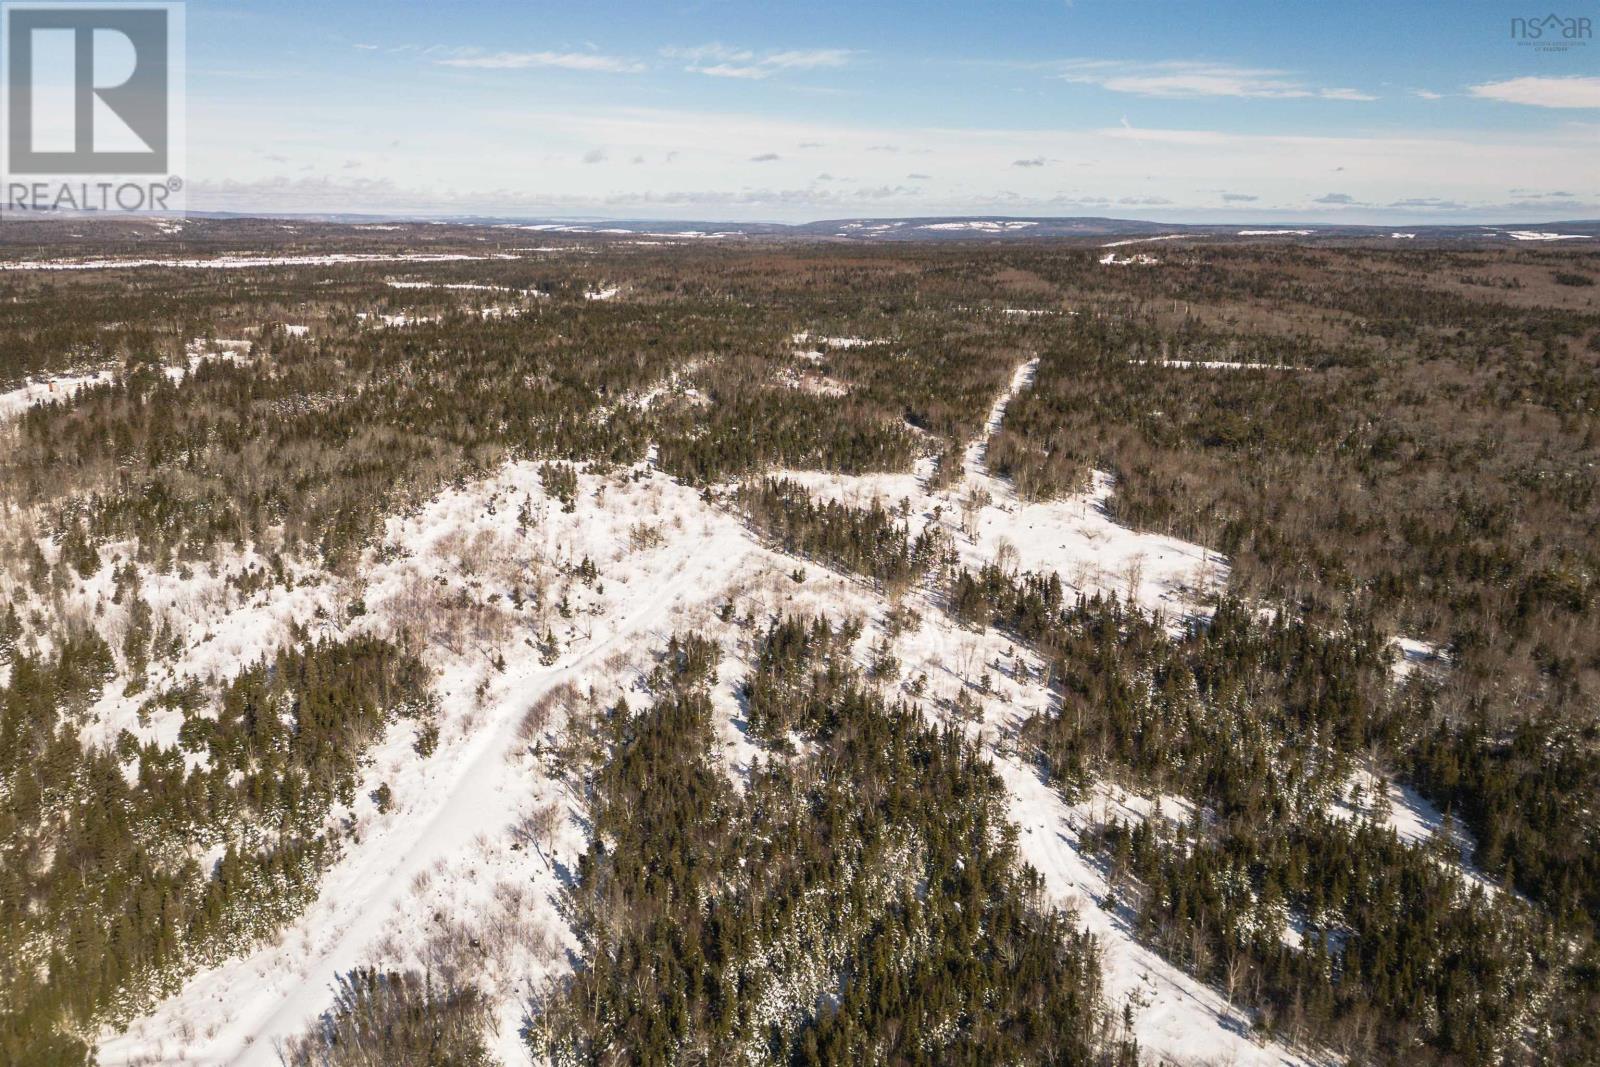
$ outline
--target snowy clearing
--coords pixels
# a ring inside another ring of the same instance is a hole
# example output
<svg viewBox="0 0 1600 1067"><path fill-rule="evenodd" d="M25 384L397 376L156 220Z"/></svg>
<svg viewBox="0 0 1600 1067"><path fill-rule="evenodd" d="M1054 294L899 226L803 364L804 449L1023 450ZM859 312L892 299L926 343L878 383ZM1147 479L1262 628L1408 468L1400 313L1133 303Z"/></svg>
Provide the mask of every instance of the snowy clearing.
<svg viewBox="0 0 1600 1067"><path fill-rule="evenodd" d="M1115 266L1125 266L1132 265L1153 266L1161 262L1158 257L1143 253L1125 256L1120 256L1114 252L1110 252L1099 258L1098 262L1102 265Z"/></svg>
<svg viewBox="0 0 1600 1067"><path fill-rule="evenodd" d="M967 231L997 233L1018 231L1036 226L1037 222L1016 220L995 221L991 220L970 220L919 225L918 229L933 231Z"/></svg>
<svg viewBox="0 0 1600 1067"><path fill-rule="evenodd" d="M881 339L870 339L852 336L830 336L814 335L807 331L801 331L792 335L791 342L796 345L812 344L824 348L838 348L845 349L870 346L888 343Z"/></svg>
<svg viewBox="0 0 1600 1067"><path fill-rule="evenodd" d="M905 501L913 532L936 523L946 531L965 566L976 569L1004 552L1022 571L1056 572L1069 591L1130 596L1148 611L1161 611L1175 627L1188 615L1208 613L1205 600L1226 587L1229 569L1226 559L1201 547L1175 538L1129 530L1110 520L1106 504L1115 487L1110 474L1095 472L1087 491L1056 500L1023 501L1007 481L991 476L984 461L989 437L1001 427L1009 400L1032 382L1037 359L1018 366L1008 390L997 399L989 414L983 435L969 444L965 454L962 483L940 492L927 492L927 472L849 476L807 471L780 471L774 475L792 479L816 496L862 507L874 501L895 510Z"/></svg>
<svg viewBox="0 0 1600 1067"><path fill-rule="evenodd" d="M1133 364L1159 367L1213 369L1250 370L1302 370L1306 368L1283 364L1251 363L1228 361L1149 360L1136 359L1128 361Z"/></svg>
<svg viewBox="0 0 1600 1067"><path fill-rule="evenodd" d="M1349 821L1370 821L1392 830L1404 844L1435 848L1437 861L1463 877L1467 888L1479 887L1492 896L1502 891L1472 860L1476 843L1468 830L1410 787L1362 768L1356 771L1327 812L1334 817Z"/></svg>
<svg viewBox="0 0 1600 1067"><path fill-rule="evenodd" d="M69 399L83 388L110 382L115 378L115 371L107 369L55 376L34 381L12 390L0 393L0 421L12 419L36 404Z"/></svg>
<svg viewBox="0 0 1600 1067"><path fill-rule="evenodd" d="M1555 241L1579 239L1594 239L1589 235L1563 234L1550 232L1532 231L1507 231L1506 236L1519 241Z"/></svg>
<svg viewBox="0 0 1600 1067"><path fill-rule="evenodd" d="M1393 668L1393 674L1398 679L1403 679L1419 669L1435 670L1449 664L1449 654L1438 646L1412 638L1396 637L1392 643L1399 653Z"/></svg>

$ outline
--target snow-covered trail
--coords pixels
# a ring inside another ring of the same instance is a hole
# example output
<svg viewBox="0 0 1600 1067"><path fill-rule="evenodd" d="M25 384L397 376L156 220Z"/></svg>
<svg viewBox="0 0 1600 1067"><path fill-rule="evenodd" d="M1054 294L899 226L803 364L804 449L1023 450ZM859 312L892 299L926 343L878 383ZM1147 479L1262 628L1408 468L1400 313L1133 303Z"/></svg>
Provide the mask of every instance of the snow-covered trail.
<svg viewBox="0 0 1600 1067"><path fill-rule="evenodd" d="M1019 845L1024 859L1039 871L1055 903L1076 909L1079 925L1094 935L1101 949L1103 990L1108 1006L1115 1011L1132 1005L1135 1033L1144 1049L1161 1057L1160 1063L1226 1063L1241 1067L1311 1067L1313 1062L1276 1043L1257 1044L1249 1038L1248 1012L1230 1011L1222 995L1173 966L1136 939L1121 915L1098 906L1108 890L1103 873L1086 855L1079 836L1081 816L1033 770L1014 758L995 755L995 766L1012 797L1010 818L1020 828Z"/></svg>
<svg viewBox="0 0 1600 1067"><path fill-rule="evenodd" d="M1008 387L994 399L982 432L965 446L962 481L945 490L929 491L925 463L921 474L872 474L855 476L813 471L777 471L814 495L859 507L875 501L891 511L904 501L916 528L937 524L947 532L963 566L976 571L1003 552L1013 553L1019 569L1041 573L1055 572L1069 591L1130 596L1147 611L1160 611L1174 628L1188 616L1208 613L1207 598L1226 587L1230 570L1226 558L1199 545L1165 535L1132 530L1113 521L1107 504L1116 484L1109 473L1093 470L1087 490L1060 499L1023 500L1009 480L991 474L987 462L988 442L1002 425L1011 401L1034 382L1040 362L1036 357L1017 365ZM962 518L974 493L984 504Z"/></svg>
<svg viewBox="0 0 1600 1067"><path fill-rule="evenodd" d="M1166 1062L1227 1063L1240 1067L1308 1067L1308 1061L1280 1046L1249 1041L1244 1016L1231 1013L1223 998L1140 943L1117 914L1098 907L1108 888L1102 873L1086 854L1079 835L1080 817L1040 775L1014 755L992 750L990 754L1011 798L1010 818L1020 829L1019 845L1024 859L1038 870L1056 904L1076 910L1080 925L1095 936L1102 950L1102 974L1105 997L1113 1011L1132 1005L1137 1039ZM1037 357L1017 367L1008 389L993 405L982 436L967 447L966 478L983 485L995 498L1016 499L1011 487L992 473L987 466L987 443L1000 428L1011 400L1033 382L1039 362ZM1160 559L1170 552L1180 560L1206 559L1206 549L1173 539L1156 539L1117 527L1105 520L1107 525ZM1023 703L1046 705L1053 695L1046 690L1011 702L1010 727L1020 722ZM1101 510L1112 487L1109 477L1097 471L1090 497ZM1106 538L1100 550L1113 550L1116 538ZM1009 515L1001 526L1015 526L1017 515ZM992 546L1002 534L993 533L989 542ZM1053 534L1053 522L1042 524Z"/></svg>
<svg viewBox="0 0 1600 1067"><path fill-rule="evenodd" d="M668 609L686 590L690 579L680 578L659 594L659 598L623 622L608 640L595 644L567 661L536 672L527 681L528 689L500 709L494 727L481 733L464 757L452 790L437 799L433 812L401 823L403 839L391 843L399 852L387 870L370 873L353 864L340 880L329 879L322 892L353 901L346 908L355 918L309 967L309 973L260 1022L248 1027L256 1042L242 1055L228 1058L243 1067L276 1063L269 1047L302 1029L307 1021L328 1007L328 988L336 977L361 962L365 949L376 941L416 876L478 834L496 830L495 813L511 814L516 799L507 795L510 784L500 772L515 744L522 711L561 684L575 680L583 669L628 641L655 632L666 620ZM361 883L370 886L362 899Z"/></svg>
<svg viewBox="0 0 1600 1067"><path fill-rule="evenodd" d="M896 644L904 678L926 675L934 691L948 700L979 670L991 683L980 733L1010 796L1010 819L1018 825L1021 857L1041 872L1053 903L1076 910L1079 923L1095 936L1101 949L1106 1002L1114 1012L1132 1006L1135 1034L1148 1061L1165 1064L1233 1064L1239 1067L1305 1067L1314 1062L1280 1045L1253 1041L1245 1012L1229 1012L1223 997L1140 943L1121 917L1098 907L1107 892L1105 878L1079 838L1090 814L1070 804L1005 742L1032 711L1051 706L1057 698L1041 680L1043 661L993 628L975 634L954 624L932 596L918 595L921 627ZM1117 526L1104 505L1114 486L1109 475L1095 471L1090 490L1064 501L1021 502L1009 482L988 470L986 451L1012 400L1033 383L1040 362L1035 358L1018 365L1007 388L994 400L981 435L966 445L962 486L931 495L913 475L843 476L813 472L789 472L810 491L860 506L875 499L887 507L904 498L922 523L942 522L967 567L993 561L1002 543L1010 543L1023 570L1056 571L1070 587L1127 594L1130 562L1141 572L1133 593L1143 608L1176 618L1203 609L1196 598L1226 583L1227 561L1195 544ZM977 488L993 501L977 513L970 537L955 524L958 498ZM1022 682L1010 665L1021 661L1029 665Z"/></svg>
<svg viewBox="0 0 1600 1067"><path fill-rule="evenodd" d="M988 478L987 451L989 440L1002 426L1006 412L1012 400L1033 382L1040 360L1036 356L1017 367L1006 391L999 395L992 406L986 420L982 434L969 443L964 456L964 470L969 479L977 477Z"/></svg>
<svg viewBox="0 0 1600 1067"><path fill-rule="evenodd" d="M633 583L630 592L642 605L577 652L546 668L530 652L517 658L497 681L487 719L464 743L425 762L422 779L403 790L401 816L377 825L360 841L352 844L325 875L316 902L272 944L190 978L181 994L167 1001L126 1035L109 1035L100 1048L100 1062L107 1065L173 1063L266 1067L278 1063L278 1046L327 1009L336 977L371 960L420 878L468 850L476 839L504 837L531 790L526 771L511 762L525 710L559 687L577 681L611 655L631 648L658 646L668 635L676 609L722 586L744 556L722 537L689 538ZM206 1032L193 1032L199 1019Z"/></svg>

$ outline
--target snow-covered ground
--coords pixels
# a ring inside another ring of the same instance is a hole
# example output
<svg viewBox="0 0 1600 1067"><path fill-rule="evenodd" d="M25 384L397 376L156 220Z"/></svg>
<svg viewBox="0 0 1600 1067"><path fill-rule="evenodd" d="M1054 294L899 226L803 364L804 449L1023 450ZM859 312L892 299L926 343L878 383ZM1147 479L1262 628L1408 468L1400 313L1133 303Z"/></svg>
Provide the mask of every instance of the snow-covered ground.
<svg viewBox="0 0 1600 1067"><path fill-rule="evenodd" d="M550 293L534 288L519 289L508 286L478 283L450 283L422 280L387 280L386 285L391 288L406 290L415 290L438 289L456 291L471 291L513 293L528 297L541 298L548 297Z"/></svg>
<svg viewBox="0 0 1600 1067"><path fill-rule="evenodd" d="M1475 843L1469 831L1454 819L1449 819L1433 804L1410 787L1387 778L1380 778L1369 769L1362 768L1355 771L1329 810L1330 816L1353 821L1370 820L1393 831L1402 842L1412 845L1427 845L1435 848L1440 861L1462 876L1468 887L1479 886L1491 895L1500 892L1500 886L1486 875L1472 860Z"/></svg>
<svg viewBox="0 0 1600 1067"><path fill-rule="evenodd" d="M801 331L792 335L791 342L803 348L808 345L824 349L834 348L843 349L866 347L888 343L883 339L872 339L853 336L834 336L814 335L808 331Z"/></svg>
<svg viewBox="0 0 1600 1067"><path fill-rule="evenodd" d="M1506 236L1519 241L1555 241L1579 239L1595 239L1589 235L1565 234L1543 231L1522 231L1506 231Z"/></svg>
<svg viewBox="0 0 1600 1067"><path fill-rule="evenodd" d="M116 370L111 368L73 370L59 374L38 377L17 388L0 392L0 423L14 418L36 404L69 400L83 389L115 381ZM187 365L165 368L169 377L177 380L206 360L221 358L235 362L249 357L250 341L196 338L186 346ZM297 329L304 331L306 327L285 327L291 331Z"/></svg>
<svg viewBox="0 0 1600 1067"><path fill-rule="evenodd" d="M1033 770L1012 759L997 760L997 768L1012 794L1011 819L1021 828L1020 845L1024 858L1039 871L1056 902L1076 908L1082 924L1095 935L1102 947L1104 993L1112 1009L1133 1006L1134 1032L1145 1054L1161 1064L1233 1064L1245 1067L1306 1064L1315 1062L1277 1043L1250 1040L1247 1014L1229 1009L1223 995L1179 971L1133 937L1122 913L1098 906L1109 890L1103 871L1086 856L1080 835L1094 823L1083 805L1070 805ZM1173 802L1164 799L1162 806L1165 812Z"/></svg>
<svg viewBox="0 0 1600 1067"><path fill-rule="evenodd" d="M200 363L212 360L222 360L238 363L247 361L252 353L252 342L244 339L204 338L195 338L184 347L188 362L186 370L194 370ZM283 330L290 336L305 336L310 332L307 326L283 325Z"/></svg>
<svg viewBox="0 0 1600 1067"><path fill-rule="evenodd" d="M755 636L715 610L731 600L737 617L817 612L866 620L858 657L887 635L888 601L861 582L788 557L761 543L725 502L728 486L706 499L644 464L602 476L583 471L573 512L546 496L535 464L510 463L490 477L445 492L409 514L390 517L383 537L346 585L320 584L306 575L304 600L283 610L335 630L411 635L435 673L441 736L431 758L416 755L410 721L397 722L375 749L353 809L335 815L354 830L311 908L269 945L199 975L125 1033L104 1035L102 1064L273 1064L278 1044L327 1009L335 976L357 965L451 967L481 986L495 1008L497 1053L510 1065L528 1062L518 1034L527 998L541 980L562 971L575 944L556 904L584 845L579 807L546 756L568 717L625 694L635 701L651 654L672 632L694 628L717 640L725 653L714 700L725 769L740 782L754 757L734 691L749 662ZM1103 874L1081 849L1079 835L1105 814L1152 818L1155 802L1106 787L1071 806L1013 752L1016 725L1052 701L1039 658L995 632L960 628L920 589L900 603L916 615L893 641L901 672L889 687L920 686L929 716L949 717L958 692L976 700L981 713L965 727L989 746L1012 799L1024 859L1040 870L1053 900L1075 909L1103 946L1106 993L1114 1009L1132 1005L1135 1033L1147 1055L1173 1063L1299 1064L1288 1049L1251 1040L1246 1021L1217 995L1137 943L1119 914L1096 906L1106 892ZM970 565L1000 556L1025 569L1054 569L1075 588L1132 589L1140 603L1175 614L1201 609L1202 594L1226 582L1227 563L1197 546L1121 529L1104 515L1110 480L1099 474L1091 491L1061 502L1024 503L985 467L986 438L1001 425L1008 400L1031 383L1037 362L1022 364L965 457L961 485L931 494L918 474L851 477L796 473L813 491L851 502L908 500L913 523L943 524ZM224 599L191 615L239 614L243 633L270 633L286 623L256 618ZM188 663L205 663L231 640L222 629L197 645ZM561 643L559 658L545 663L535 647L547 627ZM1188 817L1185 801L1161 797L1160 810L1170 818ZM391 787L393 804L382 813L368 795L382 783ZM592 586L575 575L585 557L599 569ZM359 596L367 610L351 618L340 606ZM962 500L989 498L963 515Z"/></svg>
<svg viewBox="0 0 1600 1067"><path fill-rule="evenodd" d="M946 532L966 567L976 568L1004 554L1022 571L1056 572L1071 592L1131 594L1146 610L1160 610L1176 625L1186 614L1206 612L1205 600L1226 587L1230 568L1225 558L1202 547L1167 536L1130 530L1109 519L1107 503L1115 487L1111 475L1094 471L1088 490L1057 500L1023 501L1008 482L990 475L984 460L988 438L1000 427L1008 400L1031 382L1038 360L1020 365L1008 389L991 409L983 436L967 446L962 482L946 490L929 492L927 463L915 473L850 476L811 471L775 472L802 485L815 496L863 507L875 501L893 511L905 510L914 531L935 523Z"/></svg>
<svg viewBox="0 0 1600 1067"><path fill-rule="evenodd" d="M1251 363L1231 361L1148 360L1137 359L1128 361L1140 365L1176 368L1272 370L1300 370L1304 368L1283 364Z"/></svg>
<svg viewBox="0 0 1600 1067"><path fill-rule="evenodd" d="M805 330L792 335L790 343L796 346L793 351L795 358L814 364L825 363L829 351L875 346L889 343L884 339L870 339L852 336L817 336ZM821 395L842 396L850 391L843 383L794 368L789 368L780 374L780 379L786 386L815 392Z"/></svg>
<svg viewBox="0 0 1600 1067"><path fill-rule="evenodd" d="M266 570L266 557L253 547L242 552L219 549L211 561L189 563L183 572L160 573L139 565L139 594L149 606L156 624L166 623L184 646L174 661L151 665L148 688L128 695L121 680L108 686L90 710L80 732L86 744L112 744L123 729L143 741L174 745L184 717L182 711L169 708L140 712L152 693L211 678L226 679L243 667L273 654L289 639L293 624L305 626L313 638L337 632L330 620L342 611L337 587L316 569L290 559L285 566L295 587L270 586L245 597L228 583L251 569ZM127 607L113 605L114 571L131 556L131 544L106 545L106 565L68 596L67 604L86 618L93 618L112 648L120 648L127 624Z"/></svg>
<svg viewBox="0 0 1600 1067"><path fill-rule="evenodd" d="M441 315L422 315L403 312L391 313L373 313L361 312L356 314L359 321L380 323L384 326L398 328L413 325L429 324L441 321Z"/></svg>
<svg viewBox="0 0 1600 1067"><path fill-rule="evenodd" d="M586 506L569 516L544 497L536 466L515 463L487 481L444 494L414 515L390 520L383 551L372 553L363 569L366 612L349 629L421 634L441 699L440 746L428 760L412 750L413 725L398 722L376 753L353 813L357 833L326 877L317 903L272 945L197 976L155 1013L102 1045L102 1063L276 1063L275 1043L299 1031L327 1005L335 976L363 962L424 965L440 953L475 956L462 946L474 940L495 950L475 959L473 976L489 993L499 1010L501 1054L527 1059L516 1039L527 986L563 963L571 939L555 912L562 863L570 870L583 846L573 802L529 750L544 730L524 731L527 714L555 693L594 690L612 698L639 678L645 654L692 618L688 610L727 588L736 569L758 548L731 515L699 505L696 494L657 475L645 480L582 478ZM511 591L521 582L547 583L542 625L536 608L513 606ZM561 572L589 556L602 575L592 591ZM548 626L564 646L556 662L545 664L532 644ZM549 805L557 805L554 829L542 844L526 830ZM365 796L387 783L395 799L382 815ZM561 619L550 605L566 601L573 617ZM639 530L654 524L660 536L645 539ZM493 667L494 652L504 656L504 672ZM559 700L549 730L561 727Z"/></svg>
<svg viewBox="0 0 1600 1067"><path fill-rule="evenodd" d="M510 287L495 285L472 283L447 283L431 281L419 281L389 280L385 284L390 288L403 289L434 289L483 291L500 292L508 292L513 291Z"/></svg>
<svg viewBox="0 0 1600 1067"><path fill-rule="evenodd" d="M1113 251L1101 256L1098 261L1102 265L1112 266L1123 265L1133 265L1150 266L1157 265L1161 262L1158 257L1144 253L1123 256Z"/></svg>
<svg viewBox="0 0 1600 1067"><path fill-rule="evenodd" d="M1036 226L1037 222L1020 220L968 220L948 222L923 224L916 228L931 231L966 231L986 233L1014 232Z"/></svg>
<svg viewBox="0 0 1600 1067"><path fill-rule="evenodd" d="M1397 657L1393 667L1393 672L1397 679L1403 679L1419 669L1436 669L1449 663L1448 652L1435 645L1412 638L1402 637L1394 638L1392 643L1397 651Z"/></svg>

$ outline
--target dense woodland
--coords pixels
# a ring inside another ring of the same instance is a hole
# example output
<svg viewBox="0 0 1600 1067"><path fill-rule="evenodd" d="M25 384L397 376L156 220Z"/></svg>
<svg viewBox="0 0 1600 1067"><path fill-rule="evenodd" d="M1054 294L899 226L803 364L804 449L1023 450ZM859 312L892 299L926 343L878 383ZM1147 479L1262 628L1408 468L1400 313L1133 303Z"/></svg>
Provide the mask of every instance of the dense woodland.
<svg viewBox="0 0 1600 1067"><path fill-rule="evenodd" d="M195 969L267 937L308 902L341 841L328 816L352 791L365 749L390 721L431 716L430 677L408 647L297 636L279 655L176 690L153 683L182 636L144 601L139 584L250 547L263 562L236 583L288 593L300 568L349 572L390 516L513 457L543 462L547 491L573 507L571 465L606 471L644 460L734 509L770 545L898 596L919 585L964 626L998 627L1041 654L1057 703L1010 739L1071 799L1103 780L1184 800L1195 817L1097 827L1090 844L1114 885L1105 902L1169 959L1222 990L1265 1033L1365 1062L1585 1062L1600 1059L1600 485L1599 258L1584 251L1165 243L1157 266L1107 267L1074 243L660 246L570 241L576 252L518 252L527 241L461 226L390 233L203 223L181 240L132 231L6 255L352 251L463 251L483 258L447 262L0 273L0 393L44 373L106 369L107 381L0 422L0 1061L83 1064L97 1028L140 1011ZM692 634L666 649L646 700L613 706L581 726L569 763L591 810L590 844L571 895L586 954L569 983L547 990L527 1040L562 1061L842 1063L1131 1062L1136 1053L1099 1001L1096 952L1017 861L996 778L971 740L854 662L848 626L788 617L769 623L741 692L763 760L742 792L711 762L709 683L718 655ZM1230 557L1230 588L1209 616L1173 628L1112 598L1078 599L1053 575L960 570L947 546L896 511L821 502L773 470L904 471L922 459L947 483L1021 360L1039 367L988 446L988 464L1030 499L1066 496L1109 471L1117 521L1194 540ZM323 1023L290 1053L293 1063L440 1062L487 1063L478 994L425 975L352 973ZM1473 849L1405 845L1370 819L1329 814L1381 803L1347 794L1356 769L1408 784L1459 822ZM183 718L176 743L86 744L79 734L111 685ZM1439 655L1398 682L1392 672L1396 634L1432 642ZM75 598L88 582L115 585L118 625L82 616ZM232 339L231 358L190 358ZM398 288L416 280L493 289Z"/></svg>
<svg viewBox="0 0 1600 1067"><path fill-rule="evenodd" d="M141 745L127 732L111 750L85 747L72 727L73 713L98 693L114 666L111 653L93 633L64 640L46 660L17 654L0 697L0 846L7 860L0 872L0 927L5 939L0 1055L8 1063L81 1064L89 1051L82 1037L98 1021L139 1012L200 965L226 958L271 933L309 901L337 843L323 826L332 802L353 792L356 761L389 715L426 710L413 705L428 692L414 660L381 642L311 643L282 653L274 662L248 665L221 690L214 716L203 715L201 694L192 692L177 746Z"/></svg>
<svg viewBox="0 0 1600 1067"><path fill-rule="evenodd" d="M1403 846L1388 829L1330 816L1342 802L1382 806L1386 796L1349 797L1350 769L1405 738L1419 710L1415 691L1388 688L1385 644L1374 631L1328 631L1280 616L1264 621L1233 599L1176 638L1141 614L1100 598L1064 604L1058 582L1008 578L992 568L977 577L963 570L952 585L951 604L975 618L1006 627L1048 652L1064 699L1059 711L1029 719L1022 731L1054 778L1069 792L1106 774L1190 801L1194 816L1171 825L1159 820L1105 827L1099 844L1115 893L1104 906L1127 908L1149 938L1171 956L1254 1006L1259 1026L1366 1060L1453 1063L1580 1061L1598 1048L1582 1017L1589 1007L1594 951L1581 918L1560 922L1512 893L1512 881L1474 886L1448 867L1460 857L1447 836L1423 848ZM1533 1003L1546 1003L1545 1018L1529 1016Z"/></svg>
<svg viewBox="0 0 1600 1067"><path fill-rule="evenodd" d="M1003 821L1003 789L977 748L957 731L932 729L915 708L889 704L862 684L849 657L850 636L820 619L773 621L746 687L752 731L766 745L789 750L797 733L808 755L767 760L739 793L715 761L706 685L717 661L717 647L693 635L673 639L655 676L653 701L637 712L620 702L592 726L601 741L593 783L593 836L572 894L592 964L554 995L530 1033L532 1046L559 1063L896 1063L1133 1063L1137 1047L1116 1039L1098 1004L1098 970L1092 940L1075 932L1070 918L1040 906L1035 873L1018 867L1013 829Z"/></svg>

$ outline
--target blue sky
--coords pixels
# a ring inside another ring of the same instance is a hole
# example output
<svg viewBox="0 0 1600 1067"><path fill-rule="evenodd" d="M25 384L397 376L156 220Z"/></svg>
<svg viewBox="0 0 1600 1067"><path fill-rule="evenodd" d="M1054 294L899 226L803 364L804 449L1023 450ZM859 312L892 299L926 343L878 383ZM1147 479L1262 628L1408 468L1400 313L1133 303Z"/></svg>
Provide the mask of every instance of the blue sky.
<svg viewBox="0 0 1600 1067"><path fill-rule="evenodd" d="M1511 18L1532 12L1507 3L1159 2L1120 0L760 4L735 2L560 4L496 2L411 3L193 0L187 5L189 205L194 208L783 220L917 214L1107 215L1167 220L1526 221L1600 216L1600 39L1548 51L1512 39ZM1552 12L1600 21L1600 4L1559 1Z"/></svg>

